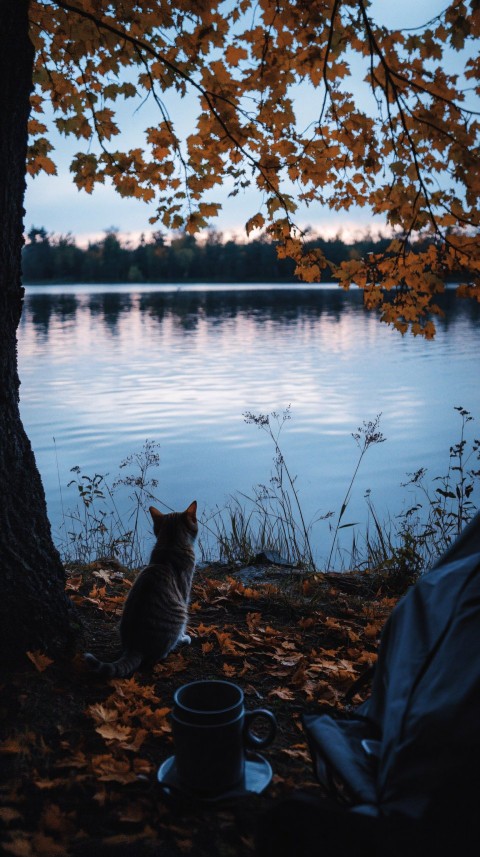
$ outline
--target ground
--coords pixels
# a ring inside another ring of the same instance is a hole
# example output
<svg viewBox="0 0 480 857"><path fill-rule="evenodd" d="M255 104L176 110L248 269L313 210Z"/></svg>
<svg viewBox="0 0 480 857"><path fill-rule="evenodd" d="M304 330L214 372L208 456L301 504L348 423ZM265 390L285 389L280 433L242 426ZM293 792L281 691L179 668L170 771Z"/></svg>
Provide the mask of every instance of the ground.
<svg viewBox="0 0 480 857"><path fill-rule="evenodd" d="M193 592L189 630L193 640L155 667L138 672L133 678L105 682L85 670L82 653L86 649L109 661L118 655L117 622L133 575L113 562L104 561L68 571L67 585L83 629L74 661L52 661L42 652L29 652L24 668L4 677L0 687L1 744L0 851L20 857L99 857L113 855L178 857L190 853L204 857L240 857L253 855L257 818L270 804L299 787L319 796L301 724L301 713L323 709L338 713L346 706L345 695L354 680L375 662L380 630L404 587L389 576L369 573L305 576L274 567L265 569L264 583L243 584L244 577L238 569L213 566L198 570ZM211 805L165 798L156 779L158 767L173 751L169 717L174 690L180 685L199 678L225 678L240 684L245 693L247 708L267 707L275 713L279 726L275 743L263 752L274 770L273 780L263 794ZM355 705L368 693L368 685L352 699Z"/></svg>

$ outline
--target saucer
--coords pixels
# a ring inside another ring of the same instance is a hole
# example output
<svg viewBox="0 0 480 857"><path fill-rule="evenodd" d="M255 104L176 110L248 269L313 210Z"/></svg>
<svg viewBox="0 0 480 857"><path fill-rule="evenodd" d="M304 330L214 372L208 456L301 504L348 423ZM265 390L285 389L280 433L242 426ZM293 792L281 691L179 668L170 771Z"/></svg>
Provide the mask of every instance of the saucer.
<svg viewBox="0 0 480 857"><path fill-rule="evenodd" d="M255 793L260 794L270 783L272 776L272 770L270 764L259 754L251 754L245 761L245 773L243 781L232 789L212 797L201 796L182 788L178 779L176 767L175 756L170 757L158 768L157 778L165 793L186 797L205 803L214 803L220 801L243 797Z"/></svg>

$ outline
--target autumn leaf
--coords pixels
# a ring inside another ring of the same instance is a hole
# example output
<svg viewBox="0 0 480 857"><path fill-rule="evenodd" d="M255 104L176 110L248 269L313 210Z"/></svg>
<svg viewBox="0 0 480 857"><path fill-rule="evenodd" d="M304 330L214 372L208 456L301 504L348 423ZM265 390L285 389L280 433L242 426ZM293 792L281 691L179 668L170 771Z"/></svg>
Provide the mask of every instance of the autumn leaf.
<svg viewBox="0 0 480 857"><path fill-rule="evenodd" d="M87 710L90 715L99 723L108 723L117 720L119 715L118 709L105 707L102 703L97 703L90 706Z"/></svg>
<svg viewBox="0 0 480 857"><path fill-rule="evenodd" d="M83 579L82 575L78 575L74 577L69 577L66 582L65 588L68 590L77 591L82 584L83 583Z"/></svg>
<svg viewBox="0 0 480 857"><path fill-rule="evenodd" d="M105 569L100 569L93 572L93 576L97 577L104 581L105 583L110 584L112 583L112 576L113 572L109 570Z"/></svg>
<svg viewBox="0 0 480 857"><path fill-rule="evenodd" d="M26 752L27 748L23 740L16 738L12 737L7 739L0 743L0 753L9 754L13 754L22 753Z"/></svg>
<svg viewBox="0 0 480 857"><path fill-rule="evenodd" d="M1 806L0 809L0 818L7 824L20 818L21 818L20 812L13 807Z"/></svg>
<svg viewBox="0 0 480 857"><path fill-rule="evenodd" d="M126 759L119 758L115 758L111 755L95 755L92 760L92 767L98 779L104 782L114 781L123 784L128 784L137 780L137 775L131 768L130 762Z"/></svg>
<svg viewBox="0 0 480 857"><path fill-rule="evenodd" d="M298 759L304 762L311 764L311 757L307 749L305 744L294 744L287 748L282 748L281 752L291 758Z"/></svg>
<svg viewBox="0 0 480 857"><path fill-rule="evenodd" d="M254 631L262 622L262 614L259 612L248 612L246 618L247 625L250 631Z"/></svg>
<svg viewBox="0 0 480 857"><path fill-rule="evenodd" d="M57 841L52 837L40 832L38 832L33 836L32 843L36 857L60 857L64 857L65 853L65 846Z"/></svg>
<svg viewBox="0 0 480 857"><path fill-rule="evenodd" d="M163 662L156 664L154 670L155 674L172 675L184 671L187 667L187 662L181 653L176 653L170 656Z"/></svg>
<svg viewBox="0 0 480 857"><path fill-rule="evenodd" d="M293 691L287 688L280 687L273 690L269 692L269 696L275 696L283 700L292 701L295 697Z"/></svg>
<svg viewBox="0 0 480 857"><path fill-rule="evenodd" d="M37 670L41 672L45 671L53 662L53 660L43 653L39 651L27 651L26 654Z"/></svg>
<svg viewBox="0 0 480 857"><path fill-rule="evenodd" d="M365 636L370 639L373 638L377 638L380 633L383 623L369 623L364 627L363 632Z"/></svg>
<svg viewBox="0 0 480 857"><path fill-rule="evenodd" d="M145 811L144 807L140 804L134 804L132 805L128 805L124 810L123 808L118 817L121 822L136 824L140 823L144 820L145 816Z"/></svg>
<svg viewBox="0 0 480 857"><path fill-rule="evenodd" d="M333 630L340 631L344 632L344 629L340 623L335 619L331 617L327 617L324 621L324 624L328 629Z"/></svg>
<svg viewBox="0 0 480 857"><path fill-rule="evenodd" d="M183 839L176 839L176 843L182 853L191 853L193 849L193 841L188 838Z"/></svg>
<svg viewBox="0 0 480 857"><path fill-rule="evenodd" d="M119 724L107 723L96 726L96 731L104 738L108 741L126 742L131 737L132 731L130 727Z"/></svg>
<svg viewBox="0 0 480 857"><path fill-rule="evenodd" d="M14 857L35 857L35 854L32 848L30 841L25 834L20 834L16 833L14 842L5 840L1 843L6 853L14 855Z"/></svg>
<svg viewBox="0 0 480 857"><path fill-rule="evenodd" d="M35 787L42 791L54 790L60 787L62 788L66 786L69 781L64 778L55 777L49 778L35 776L33 780Z"/></svg>

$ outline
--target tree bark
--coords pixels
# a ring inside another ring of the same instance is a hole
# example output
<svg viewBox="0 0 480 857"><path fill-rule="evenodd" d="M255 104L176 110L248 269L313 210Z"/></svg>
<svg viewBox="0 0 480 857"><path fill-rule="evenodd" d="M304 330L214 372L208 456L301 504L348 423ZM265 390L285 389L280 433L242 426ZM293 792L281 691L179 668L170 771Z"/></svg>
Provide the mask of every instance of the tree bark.
<svg viewBox="0 0 480 857"><path fill-rule="evenodd" d="M64 647L70 636L71 606L64 589L64 571L57 551L53 544L43 488L31 446L23 427L19 411L19 381L17 367L16 333L22 309L23 291L21 284L21 251L23 243L23 227L28 118L30 109L29 98L32 87L33 47L29 39L28 0L0 0L0 491L0 646L3 662L31 649L54 652Z"/></svg>

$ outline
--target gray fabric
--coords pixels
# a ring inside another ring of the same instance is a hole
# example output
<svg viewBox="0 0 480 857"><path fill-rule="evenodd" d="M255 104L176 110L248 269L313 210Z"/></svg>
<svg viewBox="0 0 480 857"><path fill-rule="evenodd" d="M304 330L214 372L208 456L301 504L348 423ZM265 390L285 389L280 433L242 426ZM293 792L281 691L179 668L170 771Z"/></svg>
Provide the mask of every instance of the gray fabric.
<svg viewBox="0 0 480 857"><path fill-rule="evenodd" d="M365 795L374 793L377 806L385 816L400 813L415 818L424 818L440 802L457 799L465 788L479 788L480 748L480 515L477 515L453 546L429 573L422 577L395 608L382 633L378 662L370 698L357 712L372 723L363 726L365 738L377 731L381 742L378 767L365 768L364 752L357 728L351 721L339 721L336 730L332 730L321 716L304 722L312 750L331 761L359 802L367 802ZM359 770L366 781L360 783Z"/></svg>

